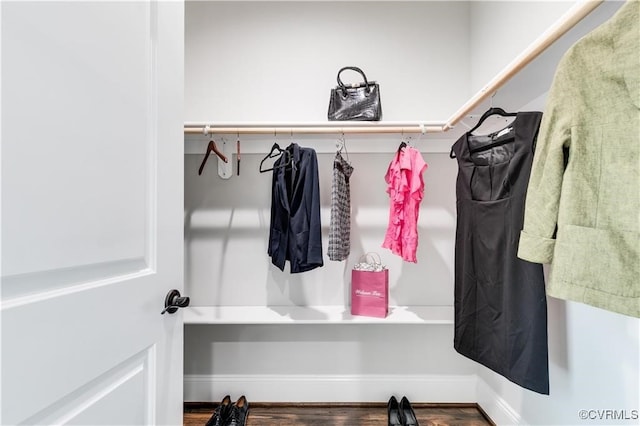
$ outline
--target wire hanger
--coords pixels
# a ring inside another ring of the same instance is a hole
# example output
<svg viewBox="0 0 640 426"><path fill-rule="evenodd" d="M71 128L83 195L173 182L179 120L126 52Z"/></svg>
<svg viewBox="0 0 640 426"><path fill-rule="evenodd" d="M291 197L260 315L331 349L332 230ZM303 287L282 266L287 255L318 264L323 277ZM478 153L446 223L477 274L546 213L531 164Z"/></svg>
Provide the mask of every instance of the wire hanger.
<svg viewBox="0 0 640 426"><path fill-rule="evenodd" d="M342 131L341 135L338 139L336 143L336 147L337 151L336 154L340 154L344 151L346 155L346 159L347 163L350 163L349 155L347 149L346 145L346 141L344 133L344 131Z"/></svg>
<svg viewBox="0 0 640 426"><path fill-rule="evenodd" d="M213 151L220 159L226 163L228 162L228 160L224 154L218 149L214 141L210 140L207 146L207 149L204 157L200 166L198 174L201 175L205 165L208 159L211 152Z"/></svg>
<svg viewBox="0 0 640 426"><path fill-rule="evenodd" d="M276 141L272 146L270 152L261 160L259 168L260 173L262 173L289 166L291 163L291 154L289 151L281 149ZM263 163L268 159L279 157L283 154L285 155L285 161L281 165L270 167L272 168L263 169ZM274 130L274 139L277 133Z"/></svg>

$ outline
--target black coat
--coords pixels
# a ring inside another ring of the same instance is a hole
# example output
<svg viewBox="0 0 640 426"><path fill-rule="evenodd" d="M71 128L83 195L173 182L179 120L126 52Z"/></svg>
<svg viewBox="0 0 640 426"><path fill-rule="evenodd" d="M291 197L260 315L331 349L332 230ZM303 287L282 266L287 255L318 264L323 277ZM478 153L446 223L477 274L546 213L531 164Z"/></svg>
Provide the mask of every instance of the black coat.
<svg viewBox="0 0 640 426"><path fill-rule="evenodd" d="M320 200L317 156L315 150L308 148L303 148L293 142L287 149L292 158L291 166L281 167L286 160L284 153L274 164L272 187L272 198L269 243L268 252L274 265L283 271L286 259L290 261L290 273L296 273L308 271L323 265L320 213Z"/></svg>

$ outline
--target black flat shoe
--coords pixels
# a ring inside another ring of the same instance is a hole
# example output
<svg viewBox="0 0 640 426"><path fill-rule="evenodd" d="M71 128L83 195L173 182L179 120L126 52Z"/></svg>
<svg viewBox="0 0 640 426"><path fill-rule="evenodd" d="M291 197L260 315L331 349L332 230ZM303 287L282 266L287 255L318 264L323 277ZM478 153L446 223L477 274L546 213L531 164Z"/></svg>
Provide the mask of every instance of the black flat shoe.
<svg viewBox="0 0 640 426"><path fill-rule="evenodd" d="M419 426L417 419L409 401L404 395L400 403L399 409L402 420L402 425L407 426Z"/></svg>
<svg viewBox="0 0 640 426"><path fill-rule="evenodd" d="M224 426L229 416L231 408L231 404L230 395L226 395L223 399L218 407L214 411L210 419L207 421L206 426Z"/></svg>
<svg viewBox="0 0 640 426"><path fill-rule="evenodd" d="M224 426L245 426L248 415L249 408L249 404L244 395L243 395L231 406L231 410L228 421Z"/></svg>
<svg viewBox="0 0 640 426"><path fill-rule="evenodd" d="M402 426L403 424L401 419L400 412L397 400L395 396L391 396L388 402L388 426Z"/></svg>

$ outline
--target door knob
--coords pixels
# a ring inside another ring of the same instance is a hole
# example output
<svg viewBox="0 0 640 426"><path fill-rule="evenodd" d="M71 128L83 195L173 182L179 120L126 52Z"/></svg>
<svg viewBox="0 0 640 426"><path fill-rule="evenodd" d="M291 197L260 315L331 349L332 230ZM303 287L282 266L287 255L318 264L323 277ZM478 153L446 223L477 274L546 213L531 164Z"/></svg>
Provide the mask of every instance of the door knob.
<svg viewBox="0 0 640 426"><path fill-rule="evenodd" d="M165 299L165 309L160 314L164 314L167 312L171 314L175 313L179 308L183 308L188 306L190 302L189 297L182 297L179 291L175 289L170 290Z"/></svg>

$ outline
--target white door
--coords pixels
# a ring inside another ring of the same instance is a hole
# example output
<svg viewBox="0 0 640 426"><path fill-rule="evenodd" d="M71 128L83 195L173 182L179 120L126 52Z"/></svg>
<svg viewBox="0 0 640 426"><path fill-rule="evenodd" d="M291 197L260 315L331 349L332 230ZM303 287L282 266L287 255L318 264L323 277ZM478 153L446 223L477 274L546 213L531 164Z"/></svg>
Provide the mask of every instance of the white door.
<svg viewBox="0 0 640 426"><path fill-rule="evenodd" d="M182 420L183 314L160 315L166 294L173 288L182 290L183 156L182 114L183 100L183 2L146 1L1 2L1 208L2 303L1 308L1 424L180 424Z"/></svg>

